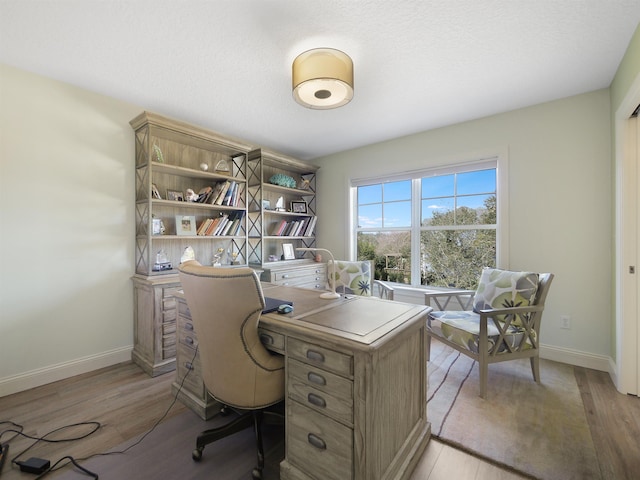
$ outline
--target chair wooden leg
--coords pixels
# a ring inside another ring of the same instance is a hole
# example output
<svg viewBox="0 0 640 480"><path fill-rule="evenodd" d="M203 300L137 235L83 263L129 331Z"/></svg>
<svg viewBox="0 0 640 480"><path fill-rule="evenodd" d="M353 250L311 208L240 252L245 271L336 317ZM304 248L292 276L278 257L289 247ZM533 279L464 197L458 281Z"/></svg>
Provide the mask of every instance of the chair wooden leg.
<svg viewBox="0 0 640 480"><path fill-rule="evenodd" d="M539 356L535 356L530 358L531 367L533 376L535 382L539 384L540 382L539 360Z"/></svg>
<svg viewBox="0 0 640 480"><path fill-rule="evenodd" d="M486 396L487 389L488 367L488 363L484 362L479 362L480 384L480 397L484 399Z"/></svg>
<svg viewBox="0 0 640 480"><path fill-rule="evenodd" d="M425 334L425 342L426 360L429 361L430 361L430 353L431 339L431 335L427 334L426 336Z"/></svg>

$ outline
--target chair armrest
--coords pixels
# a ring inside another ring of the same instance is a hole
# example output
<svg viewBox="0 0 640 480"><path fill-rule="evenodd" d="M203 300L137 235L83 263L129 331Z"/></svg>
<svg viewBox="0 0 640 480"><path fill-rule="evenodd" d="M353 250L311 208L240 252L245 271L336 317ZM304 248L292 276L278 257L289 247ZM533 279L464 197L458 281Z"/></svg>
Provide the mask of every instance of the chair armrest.
<svg viewBox="0 0 640 480"><path fill-rule="evenodd" d="M450 290L452 291L426 292L425 295L425 305L436 307L441 311L446 310L452 300L456 300L460 308L455 308L455 310L471 310L473 299L475 295L475 290ZM432 300L433 302L436 305L432 305Z"/></svg>
<svg viewBox="0 0 640 480"><path fill-rule="evenodd" d="M379 297L390 300L394 300L394 288L382 281L378 280L373 280L373 285L377 285L379 290Z"/></svg>
<svg viewBox="0 0 640 480"><path fill-rule="evenodd" d="M519 314L535 312L543 311L544 306L534 305L530 305L528 306L516 307L512 307L496 309L487 309L479 310L478 313L482 316L486 316L490 317L498 315L507 315L511 314L515 315Z"/></svg>

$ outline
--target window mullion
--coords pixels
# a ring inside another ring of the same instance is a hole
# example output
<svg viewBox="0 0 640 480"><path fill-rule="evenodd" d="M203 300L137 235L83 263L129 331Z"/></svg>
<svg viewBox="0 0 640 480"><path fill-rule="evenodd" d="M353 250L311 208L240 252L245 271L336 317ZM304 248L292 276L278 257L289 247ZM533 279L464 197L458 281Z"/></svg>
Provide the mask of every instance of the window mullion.
<svg viewBox="0 0 640 480"><path fill-rule="evenodd" d="M421 240L420 236L421 228L421 206L422 202L421 185L421 178L416 178L412 180L412 196L411 200L412 204L411 241L411 282L412 286L419 286L421 283Z"/></svg>

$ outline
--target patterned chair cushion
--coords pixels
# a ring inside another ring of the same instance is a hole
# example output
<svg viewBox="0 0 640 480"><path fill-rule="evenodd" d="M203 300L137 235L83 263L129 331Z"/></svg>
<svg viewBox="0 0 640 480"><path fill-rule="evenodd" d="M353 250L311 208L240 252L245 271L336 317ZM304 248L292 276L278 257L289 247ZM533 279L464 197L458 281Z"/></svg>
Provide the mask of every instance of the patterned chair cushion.
<svg viewBox="0 0 640 480"><path fill-rule="evenodd" d="M472 311L433 311L428 314L427 324L428 328L434 335L442 337L477 354L479 350L480 315ZM512 324L508 328L503 341L496 348L496 343L499 338L499 332L491 319L489 318L487 331L488 335L488 353L492 354L498 348L497 354L507 350L506 343L513 348L519 345L526 332L523 328ZM521 351L532 347L528 338L522 346Z"/></svg>
<svg viewBox="0 0 640 480"><path fill-rule="evenodd" d="M335 262L336 292L343 294L352 294L362 296L371 296L371 287L372 283L371 270L371 262L367 260L365 261L341 261L339 260ZM327 267L329 278L332 274L332 261L330 259ZM328 284L329 290L332 286Z"/></svg>
<svg viewBox="0 0 640 480"><path fill-rule="evenodd" d="M499 308L504 308L530 305L535 301L539 280L539 274L530 272L515 272L489 268L484 268L474 297L473 306L474 313L484 309ZM520 325L520 321L517 317L514 321L515 325Z"/></svg>

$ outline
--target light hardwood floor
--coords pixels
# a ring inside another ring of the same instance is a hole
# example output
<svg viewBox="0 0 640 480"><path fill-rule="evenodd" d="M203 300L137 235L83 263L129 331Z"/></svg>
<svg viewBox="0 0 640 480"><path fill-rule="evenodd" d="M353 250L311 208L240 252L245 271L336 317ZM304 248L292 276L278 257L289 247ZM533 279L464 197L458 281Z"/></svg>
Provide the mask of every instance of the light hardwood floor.
<svg viewBox="0 0 640 480"><path fill-rule="evenodd" d="M170 387L174 377L172 373L153 378L149 377L132 363L124 363L8 396L0 398L0 421L11 421L24 426L24 433L34 436L41 436L60 426L85 421L96 421L103 424L99 431L80 442L39 444L22 458L36 456L55 459L69 454L79 458L96 451L105 451L150 429L164 413L173 400ZM635 474L640 470L640 450L638 446L640 435L640 399L619 394L606 373L576 367L576 377L583 395L604 479L620 480L636 478ZM505 470L432 439L418 464L410 480L475 479L510 480L527 478ZM10 440L12 433L8 432L0 437L1 442L10 441L9 457L3 469L2 480L35 478L32 474L22 473L10 464L10 459L34 442L21 437ZM186 407L177 402L169 412L167 418L182 413ZM58 434L66 436L87 432L87 427L77 427ZM11 427L6 424L0 424L0 433ZM47 478L57 478L55 473Z"/></svg>

